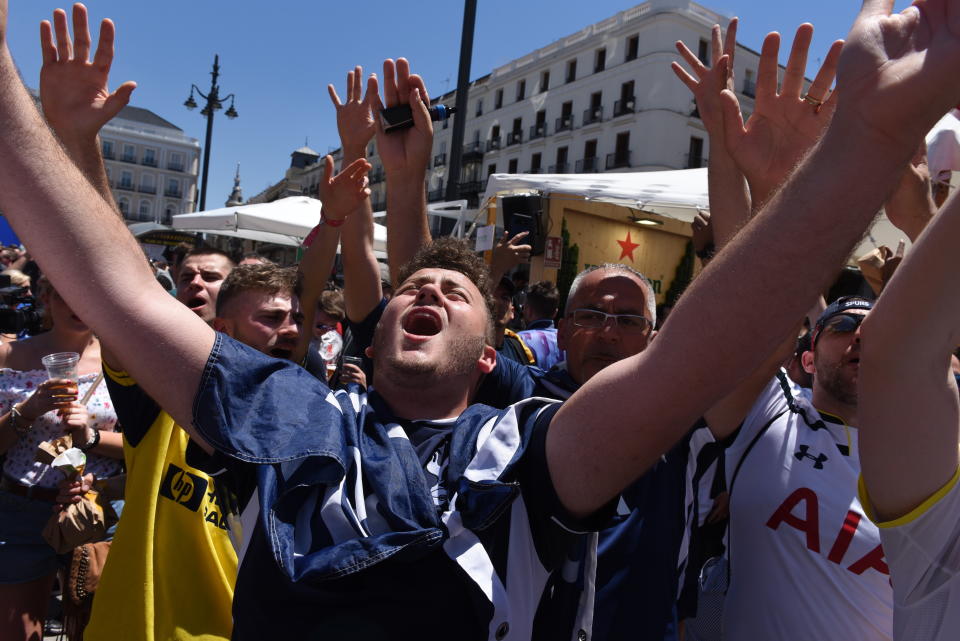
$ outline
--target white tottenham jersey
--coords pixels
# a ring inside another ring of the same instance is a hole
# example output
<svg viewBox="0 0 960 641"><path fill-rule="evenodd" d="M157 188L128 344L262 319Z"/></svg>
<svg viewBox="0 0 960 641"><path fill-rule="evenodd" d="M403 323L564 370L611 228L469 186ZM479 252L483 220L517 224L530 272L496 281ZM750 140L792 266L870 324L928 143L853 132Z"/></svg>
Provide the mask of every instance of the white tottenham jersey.
<svg viewBox="0 0 960 641"><path fill-rule="evenodd" d="M836 422L827 422L782 372L763 390L726 455L727 486L740 460L744 460L731 491L729 538L731 580L723 618L724 639L735 641L778 640L887 640L892 638L893 594L877 528L865 515L856 491L860 471L856 429ZM744 453L761 429L779 414L744 458Z"/></svg>
<svg viewBox="0 0 960 641"><path fill-rule="evenodd" d="M899 641L954 641L960 637L960 491L958 482L959 470L944 487L910 513L896 520L879 524L881 538L889 559L894 596L894 640ZM870 504L861 485L861 496L865 506Z"/></svg>

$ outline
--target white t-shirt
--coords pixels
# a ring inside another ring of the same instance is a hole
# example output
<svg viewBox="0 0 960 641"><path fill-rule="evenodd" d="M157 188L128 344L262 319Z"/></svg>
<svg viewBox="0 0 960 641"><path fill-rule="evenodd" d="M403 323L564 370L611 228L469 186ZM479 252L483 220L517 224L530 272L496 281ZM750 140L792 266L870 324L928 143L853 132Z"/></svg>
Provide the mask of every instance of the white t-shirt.
<svg viewBox="0 0 960 641"><path fill-rule="evenodd" d="M953 641L960 637L960 489L960 469L944 487L910 513L896 520L879 524L881 540L888 554L892 577L895 607L894 616L894 638L898 641ZM869 510L869 501L861 484L861 498Z"/></svg>
<svg viewBox="0 0 960 641"><path fill-rule="evenodd" d="M724 612L724 638L734 641L776 640L889 640L892 634L893 596L877 528L865 515L856 490L860 472L856 428L825 420L782 372L762 392L725 457L728 486L739 461L744 460L731 492L729 539L731 581ZM783 411L756 442L745 459L743 454L765 424Z"/></svg>

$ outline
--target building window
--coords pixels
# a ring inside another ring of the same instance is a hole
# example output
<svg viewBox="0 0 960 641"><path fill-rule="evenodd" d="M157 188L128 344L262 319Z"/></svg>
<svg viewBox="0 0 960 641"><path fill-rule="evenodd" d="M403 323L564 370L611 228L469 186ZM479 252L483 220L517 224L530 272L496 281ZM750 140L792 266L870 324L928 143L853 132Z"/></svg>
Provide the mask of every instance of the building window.
<svg viewBox="0 0 960 641"><path fill-rule="evenodd" d="M151 205L150 201L145 199L141 199L139 203L138 214L141 220L146 220L150 218L151 212Z"/></svg>
<svg viewBox="0 0 960 641"><path fill-rule="evenodd" d="M614 109L614 117L635 112L635 99L634 90L635 84L632 80L621 84L621 97L616 103Z"/></svg>
<svg viewBox="0 0 960 641"><path fill-rule="evenodd" d="M168 197L177 198L181 198L182 196L181 188L179 180L174 178L167 178L167 184L165 194Z"/></svg>
<svg viewBox="0 0 960 641"><path fill-rule="evenodd" d="M102 154L105 159L109 159L111 160L115 158L114 150L114 146L112 141L103 140L101 144L102 148Z"/></svg>
<svg viewBox="0 0 960 641"><path fill-rule="evenodd" d="M177 208L175 204L167 202L165 206L164 211L163 219L161 222L165 224L170 224L172 221L172 216L177 215Z"/></svg>
<svg viewBox="0 0 960 641"><path fill-rule="evenodd" d="M508 133L507 140L507 145L519 144L522 140L522 118L515 118L513 121L513 127L510 133Z"/></svg>
<svg viewBox="0 0 960 641"><path fill-rule="evenodd" d="M117 204L120 211L124 216L128 215L130 207L129 200L126 198L122 197L118 199Z"/></svg>
<svg viewBox="0 0 960 641"><path fill-rule="evenodd" d="M182 154L177 152L171 152L169 155L167 169L175 171L184 171L184 163Z"/></svg>
<svg viewBox="0 0 960 641"><path fill-rule="evenodd" d="M531 162L530 173L541 173L542 163L542 154L538 152L531 155Z"/></svg>
<svg viewBox="0 0 960 641"><path fill-rule="evenodd" d="M556 121L555 132L573 130L573 101L567 101L561 104L561 115Z"/></svg>
<svg viewBox="0 0 960 641"><path fill-rule="evenodd" d="M148 166L155 167L157 166L156 151L157 150L148 148L144 150L142 164Z"/></svg>
<svg viewBox="0 0 960 641"><path fill-rule="evenodd" d="M630 151L629 147L630 131L617 133L614 153L607 155L606 164L606 169L615 169L631 166Z"/></svg>
<svg viewBox="0 0 960 641"><path fill-rule="evenodd" d="M518 173L518 158L514 158L509 160L508 165L508 172L506 173L514 174Z"/></svg>
<svg viewBox="0 0 960 641"><path fill-rule="evenodd" d="M136 162L135 148L133 145L123 144L123 151L121 160L125 162Z"/></svg>
<svg viewBox="0 0 960 641"><path fill-rule="evenodd" d="M502 107L503 99L503 88L498 88L495 93L495 100L494 109L498 109Z"/></svg>
<svg viewBox="0 0 960 641"><path fill-rule="evenodd" d="M517 82L516 91L516 100L519 101L523 100L525 97L525 79L522 79Z"/></svg>
<svg viewBox="0 0 960 641"><path fill-rule="evenodd" d="M597 73L605 70L606 56L606 48L600 48L595 51L595 57L594 72Z"/></svg>
<svg viewBox="0 0 960 641"><path fill-rule="evenodd" d="M550 71L549 70L541 72L539 90L541 93L546 91L549 89L550 77Z"/></svg>
<svg viewBox="0 0 960 641"><path fill-rule="evenodd" d="M556 164L550 168L549 173L554 174L559 174L568 173L569 170L568 165L568 146L558 147L556 151Z"/></svg>
<svg viewBox="0 0 960 641"><path fill-rule="evenodd" d="M567 62L566 69L565 82L570 83L576 81L577 69L577 59L572 59Z"/></svg>
<svg viewBox="0 0 960 641"><path fill-rule="evenodd" d="M698 58L704 65L709 66L710 64L709 53L709 49L707 40L701 38L699 41L698 50Z"/></svg>
<svg viewBox="0 0 960 641"><path fill-rule="evenodd" d="M492 163L488 165L487 170L487 174L488 178L491 175L495 174L497 170L497 166L496 163Z"/></svg>
<svg viewBox="0 0 960 641"><path fill-rule="evenodd" d="M576 162L576 173L594 173L598 171L597 154L597 139L586 140L584 147L584 157Z"/></svg>
<svg viewBox="0 0 960 641"><path fill-rule="evenodd" d="M584 112L583 126L602 121L603 115L602 92L593 92L590 97L590 107Z"/></svg>
<svg viewBox="0 0 960 641"><path fill-rule="evenodd" d="M132 172L128 171L121 171L121 177L119 187L123 189L133 190L133 176Z"/></svg>
<svg viewBox="0 0 960 641"><path fill-rule="evenodd" d="M638 57L639 39L639 35L634 35L627 38L625 61L630 61L634 60Z"/></svg>
<svg viewBox="0 0 960 641"><path fill-rule="evenodd" d="M750 69L746 69L742 93L749 97L755 97L756 95L755 72Z"/></svg>
<svg viewBox="0 0 960 641"><path fill-rule="evenodd" d="M153 174L143 173L140 180L140 191L143 193L155 194L156 192L155 180Z"/></svg>
<svg viewBox="0 0 960 641"><path fill-rule="evenodd" d="M690 138L687 158L687 168L698 168L703 166L703 139L699 137L693 136Z"/></svg>
<svg viewBox="0 0 960 641"><path fill-rule="evenodd" d="M481 116L483 113L483 99L481 98L482 99L478 99L476 103L475 116Z"/></svg>

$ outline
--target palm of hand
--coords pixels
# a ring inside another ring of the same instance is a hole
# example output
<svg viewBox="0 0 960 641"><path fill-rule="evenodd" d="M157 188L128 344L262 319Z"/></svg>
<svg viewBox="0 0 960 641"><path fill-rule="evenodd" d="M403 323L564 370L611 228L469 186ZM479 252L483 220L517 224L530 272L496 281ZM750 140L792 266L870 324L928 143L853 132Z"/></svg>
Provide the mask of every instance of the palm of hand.
<svg viewBox="0 0 960 641"><path fill-rule="evenodd" d="M765 113L759 109L750 117L744 129L744 134L730 151L738 165L751 184L766 183L777 184L782 181L816 141L830 119L826 109L817 114L808 104L799 102L790 114L785 108Z"/></svg>
<svg viewBox="0 0 960 641"><path fill-rule="evenodd" d="M103 109L110 95L107 85L107 74L96 69L93 64L82 61L72 60L64 62L55 62L46 64L42 67L40 77L40 89L44 114L48 121L55 127L66 125L80 132L96 134L100 129L112 116Z"/></svg>
<svg viewBox="0 0 960 641"><path fill-rule="evenodd" d="M432 138L419 130L414 126L400 132L385 133L378 138L378 150L384 165L388 170L393 168L402 169L409 166L412 161L418 158L425 158L428 163L432 145Z"/></svg>
<svg viewBox="0 0 960 641"><path fill-rule="evenodd" d="M948 0L931 0L925 3L922 12L912 6L900 14L887 15L883 12L861 17L854 26L843 49L838 70L838 86L842 89L840 109L857 111L853 117L867 124L884 137L913 145L946 110L960 99L956 83L945 81L960 74L960 7Z"/></svg>

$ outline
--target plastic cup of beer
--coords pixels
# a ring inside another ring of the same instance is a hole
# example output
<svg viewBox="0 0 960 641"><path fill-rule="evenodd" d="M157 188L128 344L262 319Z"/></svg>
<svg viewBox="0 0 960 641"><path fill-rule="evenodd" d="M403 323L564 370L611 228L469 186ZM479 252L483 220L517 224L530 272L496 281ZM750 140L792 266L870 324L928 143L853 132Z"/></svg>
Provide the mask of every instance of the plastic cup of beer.
<svg viewBox="0 0 960 641"><path fill-rule="evenodd" d="M46 370L49 379L67 379L77 382L79 378L78 367L80 356L77 352L61 352L47 355L41 359L42 363Z"/></svg>

